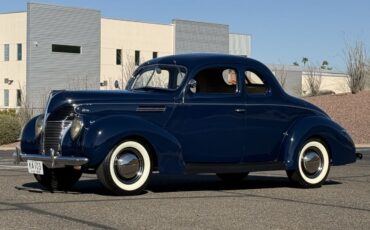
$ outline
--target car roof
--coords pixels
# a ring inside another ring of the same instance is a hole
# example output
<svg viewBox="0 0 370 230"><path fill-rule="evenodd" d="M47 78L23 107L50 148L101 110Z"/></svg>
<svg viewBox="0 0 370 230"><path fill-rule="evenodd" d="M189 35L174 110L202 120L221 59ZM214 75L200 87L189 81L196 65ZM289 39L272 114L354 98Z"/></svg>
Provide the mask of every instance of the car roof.
<svg viewBox="0 0 370 230"><path fill-rule="evenodd" d="M220 63L225 64L240 64L248 62L248 61L253 62L259 62L253 59L242 56L232 55L228 54L210 53L190 53L186 54L180 54L161 57L153 59L149 61L144 64L150 65L151 64L175 64L182 65L187 67L191 67L208 64L216 64Z"/></svg>

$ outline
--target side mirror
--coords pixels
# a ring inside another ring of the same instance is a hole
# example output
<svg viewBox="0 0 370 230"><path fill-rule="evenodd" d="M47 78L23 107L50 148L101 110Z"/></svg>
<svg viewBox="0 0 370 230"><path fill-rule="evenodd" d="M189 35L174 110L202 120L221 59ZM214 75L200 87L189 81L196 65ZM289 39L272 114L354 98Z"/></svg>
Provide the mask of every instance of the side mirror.
<svg viewBox="0 0 370 230"><path fill-rule="evenodd" d="M120 89L119 83L117 79L114 83L114 87L117 89Z"/></svg>
<svg viewBox="0 0 370 230"><path fill-rule="evenodd" d="M188 83L189 90L193 93L196 93L197 83L197 81L193 79L191 79Z"/></svg>
<svg viewBox="0 0 370 230"><path fill-rule="evenodd" d="M161 74L162 70L158 67L156 67L155 70L156 74Z"/></svg>

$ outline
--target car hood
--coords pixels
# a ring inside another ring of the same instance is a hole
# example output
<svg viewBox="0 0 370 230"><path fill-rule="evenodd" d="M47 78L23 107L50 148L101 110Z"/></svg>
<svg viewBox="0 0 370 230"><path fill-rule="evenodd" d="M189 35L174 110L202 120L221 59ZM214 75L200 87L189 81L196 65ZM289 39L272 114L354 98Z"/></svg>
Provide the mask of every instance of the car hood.
<svg viewBox="0 0 370 230"><path fill-rule="evenodd" d="M91 105L98 104L102 105L117 104L130 104L163 103L168 103L174 101L174 92L165 92L143 91L110 90L112 91L96 90L98 91L55 91L51 93L48 101L47 108L47 112L51 113L59 108L63 106L70 105L74 107L78 107L82 105Z"/></svg>

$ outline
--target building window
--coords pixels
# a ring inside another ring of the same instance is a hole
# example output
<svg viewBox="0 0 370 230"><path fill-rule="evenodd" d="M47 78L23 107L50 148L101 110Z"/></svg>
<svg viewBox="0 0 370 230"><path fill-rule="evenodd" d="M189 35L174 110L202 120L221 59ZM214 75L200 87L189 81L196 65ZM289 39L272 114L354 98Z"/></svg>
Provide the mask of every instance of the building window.
<svg viewBox="0 0 370 230"><path fill-rule="evenodd" d="M4 106L7 106L5 107L9 106L9 91L10 90L6 89L4 91Z"/></svg>
<svg viewBox="0 0 370 230"><path fill-rule="evenodd" d="M122 63L122 50L120 49L116 49L116 65L121 65Z"/></svg>
<svg viewBox="0 0 370 230"><path fill-rule="evenodd" d="M9 44L4 44L4 61L9 61Z"/></svg>
<svg viewBox="0 0 370 230"><path fill-rule="evenodd" d="M17 45L17 60L20 61L22 60L22 45L23 44L19 43Z"/></svg>
<svg viewBox="0 0 370 230"><path fill-rule="evenodd" d="M158 52L153 52L153 53L152 57L155 58L159 57L158 56Z"/></svg>
<svg viewBox="0 0 370 230"><path fill-rule="evenodd" d="M135 51L135 64L136 66L140 65L140 51L136 50Z"/></svg>
<svg viewBox="0 0 370 230"><path fill-rule="evenodd" d="M52 52L56 52L69 53L74 53L78 54L81 53L81 47L79 46L64 45L52 44Z"/></svg>
<svg viewBox="0 0 370 230"><path fill-rule="evenodd" d="M17 89L16 93L17 93L16 97L17 95L17 106L21 106L22 102L22 94L20 89Z"/></svg>

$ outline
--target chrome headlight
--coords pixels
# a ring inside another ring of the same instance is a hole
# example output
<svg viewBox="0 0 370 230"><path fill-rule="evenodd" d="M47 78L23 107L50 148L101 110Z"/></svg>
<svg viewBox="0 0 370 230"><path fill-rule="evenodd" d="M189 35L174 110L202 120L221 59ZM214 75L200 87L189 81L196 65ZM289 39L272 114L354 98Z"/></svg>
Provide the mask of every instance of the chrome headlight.
<svg viewBox="0 0 370 230"><path fill-rule="evenodd" d="M83 123L81 119L77 117L75 117L72 122L71 128L70 129L70 133L72 140L76 140L78 136L79 136L81 132L83 127Z"/></svg>
<svg viewBox="0 0 370 230"><path fill-rule="evenodd" d="M44 115L43 117L42 115L38 117L35 123L35 136L36 138L39 137L39 136L42 132L44 128L43 124L44 122Z"/></svg>

